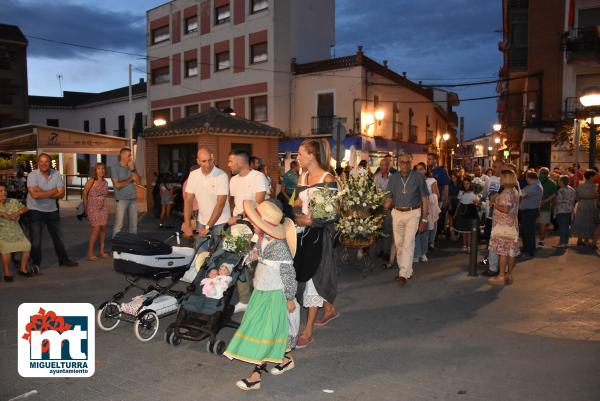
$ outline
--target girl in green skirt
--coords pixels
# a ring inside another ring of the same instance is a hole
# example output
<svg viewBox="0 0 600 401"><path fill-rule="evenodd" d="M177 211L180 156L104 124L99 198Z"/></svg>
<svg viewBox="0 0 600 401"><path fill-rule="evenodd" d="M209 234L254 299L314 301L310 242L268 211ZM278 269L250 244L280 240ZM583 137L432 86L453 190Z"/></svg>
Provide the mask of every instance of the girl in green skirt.
<svg viewBox="0 0 600 401"><path fill-rule="evenodd" d="M271 370L271 374L278 375L294 368L294 362L289 354L295 346L298 331L299 307L295 299L297 287L296 276L292 260L296 249L296 231L293 222L287 218L283 219L283 213L274 203L267 201L260 204L247 199L244 203L244 211L247 218L253 225L259 239L248 260L258 260L253 283L254 289L239 329L235 333L224 355L231 359L235 359L254 364L254 369L248 377L235 383L239 388L246 391L260 389L262 371L267 373L266 362L271 362L276 364ZM289 319L295 322L291 325Z"/></svg>

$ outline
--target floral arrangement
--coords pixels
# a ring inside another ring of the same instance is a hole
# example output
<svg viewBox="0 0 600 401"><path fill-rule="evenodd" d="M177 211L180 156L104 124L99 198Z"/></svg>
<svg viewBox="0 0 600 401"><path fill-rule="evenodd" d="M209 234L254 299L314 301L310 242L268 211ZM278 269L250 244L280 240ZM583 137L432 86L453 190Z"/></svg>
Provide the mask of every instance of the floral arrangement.
<svg viewBox="0 0 600 401"><path fill-rule="evenodd" d="M383 235L381 229L384 217L384 214L373 214L365 217L361 217L356 215L351 215L345 216L336 224L336 228L340 231L342 237L354 240L365 240L374 239L375 237Z"/></svg>
<svg viewBox="0 0 600 401"><path fill-rule="evenodd" d="M324 187L316 190L313 194L309 203L309 209L311 212L311 218L326 221L332 221L336 219L337 215L340 196L339 192L328 187Z"/></svg>
<svg viewBox="0 0 600 401"><path fill-rule="evenodd" d="M472 180L471 184L473 189L473 192L478 195L482 193L485 186L485 182L479 177L473 177Z"/></svg>
<svg viewBox="0 0 600 401"><path fill-rule="evenodd" d="M382 228L384 217L383 205L387 193L377 188L374 181L366 174L358 174L349 177L343 184L340 192L342 217L335 227L341 232L342 242L352 243L355 242L364 242L361 246L370 244L377 237L383 235Z"/></svg>
<svg viewBox="0 0 600 401"><path fill-rule="evenodd" d="M251 239L253 234L251 229L247 226L243 224L237 224L232 226L229 234L225 235L223 239L223 249L228 252L232 252L242 254L249 252L252 248Z"/></svg>
<svg viewBox="0 0 600 401"><path fill-rule="evenodd" d="M374 181L364 174L356 174L358 175L350 176L342 185L342 189L339 193L339 197L342 199L341 206L342 210L346 212L359 209L375 211L382 208L387 193L377 188Z"/></svg>

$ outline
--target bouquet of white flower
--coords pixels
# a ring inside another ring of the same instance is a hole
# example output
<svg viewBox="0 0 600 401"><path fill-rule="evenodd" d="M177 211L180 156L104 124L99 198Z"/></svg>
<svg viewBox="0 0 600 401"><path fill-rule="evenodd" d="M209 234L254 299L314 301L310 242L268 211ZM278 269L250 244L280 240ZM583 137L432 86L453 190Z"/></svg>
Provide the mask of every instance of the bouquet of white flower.
<svg viewBox="0 0 600 401"><path fill-rule="evenodd" d="M485 185L485 182L479 177L474 177L472 180L472 182L473 192L478 195L482 193Z"/></svg>
<svg viewBox="0 0 600 401"><path fill-rule="evenodd" d="M250 228L243 224L237 224L232 226L229 234L226 234L223 238L223 249L228 252L232 252L242 254L249 252L252 247L251 240L253 234Z"/></svg>
<svg viewBox="0 0 600 401"><path fill-rule="evenodd" d="M339 201L339 192L327 187L316 189L313 194L309 203L309 208L312 219L327 221L334 221L337 217Z"/></svg>
<svg viewBox="0 0 600 401"><path fill-rule="evenodd" d="M336 227L340 232L343 238L361 241L374 239L378 236L382 236L381 226L384 218L384 214L375 214L365 217L363 217L352 214L343 217L336 225Z"/></svg>
<svg viewBox="0 0 600 401"><path fill-rule="evenodd" d="M341 201L341 209L346 212L353 210L374 211L383 207L384 200L386 196L386 192L378 189L373 181L366 175L359 174L354 176L350 176L343 185L342 189L339 194Z"/></svg>

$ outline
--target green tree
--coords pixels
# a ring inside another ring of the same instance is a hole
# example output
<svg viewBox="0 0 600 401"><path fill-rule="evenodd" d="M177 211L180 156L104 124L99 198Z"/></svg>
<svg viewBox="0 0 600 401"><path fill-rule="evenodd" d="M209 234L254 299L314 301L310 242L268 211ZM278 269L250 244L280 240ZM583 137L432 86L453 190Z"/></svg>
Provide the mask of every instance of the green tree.
<svg viewBox="0 0 600 401"><path fill-rule="evenodd" d="M577 145L576 142L574 124L569 122L564 122L557 130L554 135L553 143L556 145L560 145L568 143L572 154L575 150ZM581 120L581 131L579 141L580 149L589 152L590 144L590 126L585 120ZM600 141L597 140L596 147L596 158L600 158ZM596 135L598 140L598 134L600 131L600 126L596 126Z"/></svg>

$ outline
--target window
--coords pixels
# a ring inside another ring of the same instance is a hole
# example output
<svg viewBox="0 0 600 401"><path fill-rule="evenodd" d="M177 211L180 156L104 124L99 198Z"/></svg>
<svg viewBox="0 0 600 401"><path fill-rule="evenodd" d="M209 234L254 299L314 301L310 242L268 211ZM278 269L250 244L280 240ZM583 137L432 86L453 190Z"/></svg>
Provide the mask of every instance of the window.
<svg viewBox="0 0 600 401"><path fill-rule="evenodd" d="M152 30L152 44L156 44L164 42L170 40L170 36L169 25Z"/></svg>
<svg viewBox="0 0 600 401"><path fill-rule="evenodd" d="M408 142L413 143L417 143L417 127L416 125L412 125L410 126L409 137Z"/></svg>
<svg viewBox="0 0 600 401"><path fill-rule="evenodd" d="M251 118L253 121L257 121L261 122L268 121L267 102L267 95L264 96L250 97L251 113Z"/></svg>
<svg viewBox="0 0 600 401"><path fill-rule="evenodd" d="M59 119L47 119L46 121L46 125L48 126L55 127L59 127Z"/></svg>
<svg viewBox="0 0 600 401"><path fill-rule="evenodd" d="M267 61L268 57L267 56L267 44L268 43L264 42L263 43L259 43L252 45L251 44L250 53L250 62L253 63L258 63Z"/></svg>
<svg viewBox="0 0 600 401"><path fill-rule="evenodd" d="M596 7L592 8L579 9L578 20L578 28L596 28L596 26L600 25L600 7Z"/></svg>
<svg viewBox="0 0 600 401"><path fill-rule="evenodd" d="M196 157L198 145L197 143L185 143L187 144L165 145L158 145L158 151L159 173L160 174L169 172L175 176L183 176L189 172L191 167L196 163Z"/></svg>
<svg viewBox="0 0 600 401"><path fill-rule="evenodd" d="M215 102L215 108L218 110L222 111L226 109L231 107L231 103L230 100L221 100L223 101L219 101Z"/></svg>
<svg viewBox="0 0 600 401"><path fill-rule="evenodd" d="M268 0L251 0L251 13L257 13L268 9Z"/></svg>
<svg viewBox="0 0 600 401"><path fill-rule="evenodd" d="M229 51L224 51L226 52L217 53L215 56L215 62L216 60L215 67L216 71L220 71L225 70L230 68L230 60Z"/></svg>
<svg viewBox="0 0 600 401"><path fill-rule="evenodd" d="M220 25L226 23L230 21L231 14L229 5L224 5L226 6L218 7L215 10L215 25Z"/></svg>
<svg viewBox="0 0 600 401"><path fill-rule="evenodd" d="M85 132L89 132L90 131L90 127L89 120L84 120L83 129Z"/></svg>
<svg viewBox="0 0 600 401"><path fill-rule="evenodd" d="M199 110L199 108L197 104L192 104L194 105L189 105L185 106L185 115L186 117L194 114L197 114Z"/></svg>
<svg viewBox="0 0 600 401"><path fill-rule="evenodd" d="M0 48L0 70L10 70L11 68L11 60L10 53L6 47L2 46Z"/></svg>
<svg viewBox="0 0 600 401"><path fill-rule="evenodd" d="M143 113L139 112L135 114L133 130L133 139L137 139L138 135L143 131Z"/></svg>
<svg viewBox="0 0 600 401"><path fill-rule="evenodd" d="M153 85L157 84L166 83L170 81L169 67L161 67L163 68L159 68L153 69L151 74L152 76L152 83Z"/></svg>
<svg viewBox="0 0 600 401"><path fill-rule="evenodd" d="M198 21L197 16L193 16L185 19L185 34L193 33L198 31Z"/></svg>
<svg viewBox="0 0 600 401"><path fill-rule="evenodd" d="M125 116L123 115L119 115L118 118L118 129L117 133L119 137L125 137L126 132L125 123Z"/></svg>
<svg viewBox="0 0 600 401"><path fill-rule="evenodd" d="M189 60L185 62L185 76L188 77L193 77L198 75L198 70L197 59L192 59L194 60Z"/></svg>
<svg viewBox="0 0 600 401"><path fill-rule="evenodd" d="M100 118L100 133L105 134L106 134L106 122L105 118Z"/></svg>

